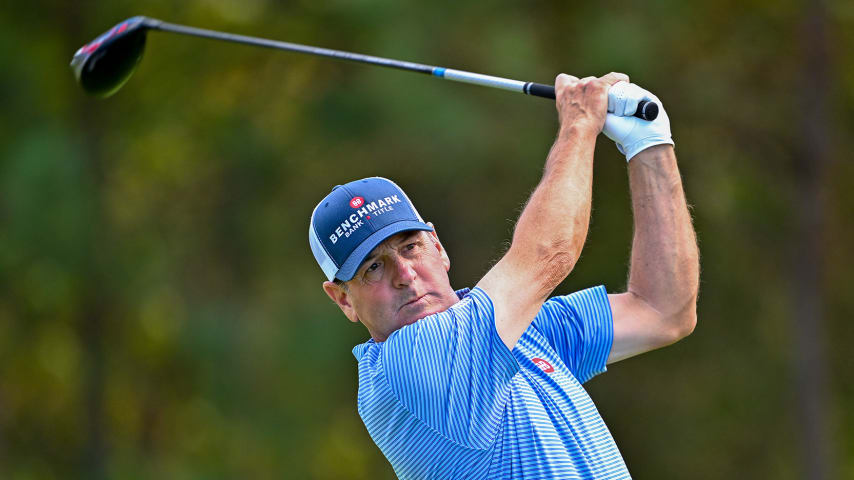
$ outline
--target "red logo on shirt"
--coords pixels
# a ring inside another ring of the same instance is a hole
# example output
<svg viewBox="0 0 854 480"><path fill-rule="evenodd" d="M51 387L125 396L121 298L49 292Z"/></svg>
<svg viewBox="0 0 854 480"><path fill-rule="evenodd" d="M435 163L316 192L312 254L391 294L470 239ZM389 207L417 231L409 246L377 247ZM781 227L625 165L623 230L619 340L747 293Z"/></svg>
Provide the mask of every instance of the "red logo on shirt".
<svg viewBox="0 0 854 480"><path fill-rule="evenodd" d="M554 369L550 363L543 359L534 357L532 360L542 371L546 373L550 373L554 372Z"/></svg>

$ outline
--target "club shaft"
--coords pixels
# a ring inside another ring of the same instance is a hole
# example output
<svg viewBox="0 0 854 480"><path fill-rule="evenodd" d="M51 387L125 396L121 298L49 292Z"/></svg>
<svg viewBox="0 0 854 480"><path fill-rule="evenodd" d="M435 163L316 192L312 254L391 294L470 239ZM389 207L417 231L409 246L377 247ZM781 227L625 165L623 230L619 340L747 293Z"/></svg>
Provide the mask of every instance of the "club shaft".
<svg viewBox="0 0 854 480"><path fill-rule="evenodd" d="M318 47L210 30L165 22L147 17L144 24L148 29L219 40L338 59L421 73L453 81L517 92L555 100L555 91L554 86L493 76L429 65ZM643 101L639 103L637 111L634 116L652 121L657 116L658 108L654 103Z"/></svg>
<svg viewBox="0 0 854 480"><path fill-rule="evenodd" d="M554 98L554 88L543 84L546 89L538 88L531 89L534 83L452 69L374 56L280 41L204 29L169 23L153 19L148 19L146 25L149 29L257 46L357 62L410 71L431 75L453 81L478 85L523 93L550 98ZM551 95L549 95L547 88L551 88Z"/></svg>

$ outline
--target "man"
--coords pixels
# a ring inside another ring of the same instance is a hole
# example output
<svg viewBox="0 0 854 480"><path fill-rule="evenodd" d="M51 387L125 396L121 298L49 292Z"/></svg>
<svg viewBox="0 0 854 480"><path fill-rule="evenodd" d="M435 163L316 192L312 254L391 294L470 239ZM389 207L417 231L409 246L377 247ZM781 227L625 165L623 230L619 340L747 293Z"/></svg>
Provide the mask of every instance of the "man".
<svg viewBox="0 0 854 480"><path fill-rule="evenodd" d="M676 163L668 117L662 108L656 121L648 122L629 116L641 99L660 101L618 72L602 77L578 79L561 73L556 80L556 104L560 121L559 133L546 161L543 177L518 219L509 250L473 288L455 292L447 280L450 261L431 223L424 223L402 190L390 181L375 177L336 187L313 211L309 236L312 251L329 280L322 287L350 320L364 324L373 338L353 350L359 364L358 410L370 434L401 479L532 479L631 478L610 433L581 384L606 369L606 365L674 342L694 330L699 270L698 251ZM602 286L548 299L553 289L569 274L579 257L586 236L590 212L595 137L603 130L627 157L635 224L628 292L608 295Z"/></svg>

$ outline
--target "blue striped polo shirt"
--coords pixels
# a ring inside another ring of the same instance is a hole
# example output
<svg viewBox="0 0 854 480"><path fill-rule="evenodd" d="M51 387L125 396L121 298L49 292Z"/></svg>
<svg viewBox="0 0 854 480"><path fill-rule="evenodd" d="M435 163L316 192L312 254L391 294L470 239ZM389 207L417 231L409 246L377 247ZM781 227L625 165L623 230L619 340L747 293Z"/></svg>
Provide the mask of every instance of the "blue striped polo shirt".
<svg viewBox="0 0 854 480"><path fill-rule="evenodd" d="M631 478L612 436L581 384L605 370L613 339L611 311L605 288L600 286L547 300L513 349L509 351L496 332L493 303L482 288L457 291L462 300L447 310L395 331L383 342L368 341L352 350L359 363L358 411L369 433L401 479L622 479Z"/></svg>

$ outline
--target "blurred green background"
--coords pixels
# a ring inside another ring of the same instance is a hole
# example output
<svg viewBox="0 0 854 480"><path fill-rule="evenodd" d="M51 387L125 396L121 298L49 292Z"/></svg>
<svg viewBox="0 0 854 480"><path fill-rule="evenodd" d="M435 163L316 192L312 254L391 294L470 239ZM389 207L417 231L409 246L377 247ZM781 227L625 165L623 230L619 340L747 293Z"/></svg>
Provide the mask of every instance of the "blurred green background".
<svg viewBox="0 0 854 480"><path fill-rule="evenodd" d="M854 103L854 3L793 1L515 2L503 0L456 2L226 0L74 2L38 1L6 5L0 19L0 95L0 479L122 478L385 479L395 475L367 434L355 409L357 379L352 347L368 338L364 328L347 322L319 288L323 278L307 246L307 226L312 207L334 185L372 174L393 178L405 188L425 218L434 222L452 258L452 284L472 286L501 254L523 202L536 183L557 126L553 103L542 99L447 82L408 73L174 35L151 33L145 58L127 85L109 100L86 97L67 66L75 50L126 17L141 14L185 24L547 83L560 71L583 77L621 70L660 97L670 115L680 164L701 247L703 268L698 329L680 344L617 364L587 385L634 475L639 479L854 478L854 328L850 271L854 263L854 167L851 152ZM593 220L583 257L558 294L602 283L613 293L625 287L632 227L625 161L604 136L596 149Z"/></svg>

